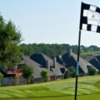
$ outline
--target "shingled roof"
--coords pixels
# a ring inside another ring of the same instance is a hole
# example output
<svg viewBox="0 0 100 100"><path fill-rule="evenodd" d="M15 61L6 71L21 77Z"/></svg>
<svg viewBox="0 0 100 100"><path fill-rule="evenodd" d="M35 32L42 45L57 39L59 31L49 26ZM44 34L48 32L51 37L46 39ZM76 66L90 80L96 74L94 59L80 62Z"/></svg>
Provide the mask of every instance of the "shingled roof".
<svg viewBox="0 0 100 100"><path fill-rule="evenodd" d="M93 65L100 71L100 55L98 56L97 56L90 60L89 62Z"/></svg>
<svg viewBox="0 0 100 100"><path fill-rule="evenodd" d="M64 75L67 70L65 67L57 62L56 63L56 67L54 67L54 63L53 59L50 58L42 53L37 53L39 54L34 54L31 56L30 57L31 59L37 62L43 66L43 68L47 68L47 61L49 61L50 65L50 71L52 71L56 76L63 75Z"/></svg>
<svg viewBox="0 0 100 100"><path fill-rule="evenodd" d="M68 67L72 66L76 67L77 63L77 55L76 54L72 52L72 49L71 51L63 55L62 58L63 60L66 65L66 67ZM80 75L83 74L87 74L88 72L88 68L86 67L90 66L94 67L95 68L97 72L98 70L98 68L97 70L94 66L84 59L80 57L79 65L79 69Z"/></svg>
<svg viewBox="0 0 100 100"><path fill-rule="evenodd" d="M33 68L33 77L36 78L40 78L41 77L40 73L44 70L47 71L48 71L48 72L48 76L51 76L55 74L50 71L49 72L48 69L41 67L43 65L41 65L33 60L26 56L23 56L23 63L28 65L29 66Z"/></svg>

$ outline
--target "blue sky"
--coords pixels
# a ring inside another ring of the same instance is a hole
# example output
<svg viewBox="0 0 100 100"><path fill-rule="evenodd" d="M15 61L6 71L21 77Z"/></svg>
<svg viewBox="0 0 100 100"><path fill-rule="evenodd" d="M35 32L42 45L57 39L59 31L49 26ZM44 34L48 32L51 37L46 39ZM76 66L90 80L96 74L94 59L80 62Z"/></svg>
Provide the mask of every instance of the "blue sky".
<svg viewBox="0 0 100 100"><path fill-rule="evenodd" d="M73 45L77 45L78 39L79 26L80 14L80 10L81 2L83 2L91 4L96 5L99 7L100 7L100 0L0 0L0 11L2 16L3 16L6 21L11 20L13 21L16 26L21 31L23 39L22 43L51 43L60 43L58 44L67 43ZM91 45L95 45L100 46L100 34L91 32L82 31L81 45L89 46Z"/></svg>

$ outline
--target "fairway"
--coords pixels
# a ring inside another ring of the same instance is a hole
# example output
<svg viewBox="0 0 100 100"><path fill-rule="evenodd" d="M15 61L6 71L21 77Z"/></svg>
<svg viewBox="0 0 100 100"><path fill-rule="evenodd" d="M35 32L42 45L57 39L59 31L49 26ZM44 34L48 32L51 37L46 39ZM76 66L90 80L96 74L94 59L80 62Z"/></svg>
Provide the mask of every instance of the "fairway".
<svg viewBox="0 0 100 100"><path fill-rule="evenodd" d="M4 87L0 87L0 100L74 100L74 92L75 80L74 78L70 78L70 79L54 81L50 82L35 84L30 85L14 86ZM81 77L79 78L78 93L78 100L89 100L87 99L95 100L99 100L100 98L100 75L95 75L97 76L89 76Z"/></svg>

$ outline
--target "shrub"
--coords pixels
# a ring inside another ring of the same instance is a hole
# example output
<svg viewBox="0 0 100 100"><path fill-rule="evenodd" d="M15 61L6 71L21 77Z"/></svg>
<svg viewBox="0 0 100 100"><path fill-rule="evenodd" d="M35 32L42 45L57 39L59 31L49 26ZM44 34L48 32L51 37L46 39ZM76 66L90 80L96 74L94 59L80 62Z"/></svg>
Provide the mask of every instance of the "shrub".
<svg viewBox="0 0 100 100"><path fill-rule="evenodd" d="M32 75L33 71L32 67L28 66L25 64L20 67L22 67L21 70L22 68L23 77L26 78L28 83L30 83L31 78L32 80Z"/></svg>
<svg viewBox="0 0 100 100"><path fill-rule="evenodd" d="M42 77L44 81L47 81L48 73L47 71L42 71L41 73L41 77Z"/></svg>
<svg viewBox="0 0 100 100"><path fill-rule="evenodd" d="M88 74L91 75L95 75L96 71L96 69L91 66L88 66Z"/></svg>
<svg viewBox="0 0 100 100"><path fill-rule="evenodd" d="M4 76L0 71L0 79L4 77Z"/></svg>
<svg viewBox="0 0 100 100"><path fill-rule="evenodd" d="M68 77L75 77L75 67L72 66L68 68Z"/></svg>

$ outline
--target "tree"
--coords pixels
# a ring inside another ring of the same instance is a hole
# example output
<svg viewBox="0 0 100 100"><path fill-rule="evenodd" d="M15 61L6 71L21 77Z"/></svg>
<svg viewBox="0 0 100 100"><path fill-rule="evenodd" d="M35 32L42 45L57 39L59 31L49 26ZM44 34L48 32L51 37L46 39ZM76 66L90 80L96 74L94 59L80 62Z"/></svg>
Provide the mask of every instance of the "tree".
<svg viewBox="0 0 100 100"><path fill-rule="evenodd" d="M68 68L68 77L75 77L75 67L72 66Z"/></svg>
<svg viewBox="0 0 100 100"><path fill-rule="evenodd" d="M43 70L41 73L41 77L43 78L43 81L47 81L48 73L48 72Z"/></svg>
<svg viewBox="0 0 100 100"><path fill-rule="evenodd" d="M18 31L16 27L12 22L13 21L8 21L6 24L2 16L0 14L0 64L3 66L9 66L13 67L13 66L17 64L15 63L18 63L20 59L20 51L19 44L21 41L21 35L20 31Z"/></svg>
<svg viewBox="0 0 100 100"><path fill-rule="evenodd" d="M32 75L33 71L32 67L28 66L25 64L22 66L21 67L24 79L25 78L26 78L28 83L29 83L30 79L31 77L32 79Z"/></svg>
<svg viewBox="0 0 100 100"><path fill-rule="evenodd" d="M96 69L91 66L88 66L88 74L91 75L95 75L96 71Z"/></svg>

